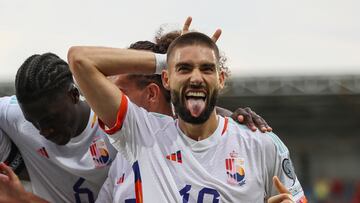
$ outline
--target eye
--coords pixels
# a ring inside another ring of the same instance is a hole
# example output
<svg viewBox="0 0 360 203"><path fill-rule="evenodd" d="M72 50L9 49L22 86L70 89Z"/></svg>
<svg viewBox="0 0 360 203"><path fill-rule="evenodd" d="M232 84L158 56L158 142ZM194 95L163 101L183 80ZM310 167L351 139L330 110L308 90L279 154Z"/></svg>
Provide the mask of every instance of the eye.
<svg viewBox="0 0 360 203"><path fill-rule="evenodd" d="M209 74L214 72L215 70L215 65L211 64L204 64L203 66L202 64L201 71L205 73L209 73Z"/></svg>
<svg viewBox="0 0 360 203"><path fill-rule="evenodd" d="M190 65L186 64L180 64L178 65L176 70L178 71L176 72L185 73L192 71L191 70L191 69Z"/></svg>

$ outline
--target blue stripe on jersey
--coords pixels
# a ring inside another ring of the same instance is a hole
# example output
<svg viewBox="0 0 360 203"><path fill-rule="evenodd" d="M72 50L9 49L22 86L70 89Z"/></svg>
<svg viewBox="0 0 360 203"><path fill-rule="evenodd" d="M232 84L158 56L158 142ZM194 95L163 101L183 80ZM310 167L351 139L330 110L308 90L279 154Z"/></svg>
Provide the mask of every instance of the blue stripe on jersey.
<svg viewBox="0 0 360 203"><path fill-rule="evenodd" d="M10 104L18 104L18 102L16 96L11 96Z"/></svg>
<svg viewBox="0 0 360 203"><path fill-rule="evenodd" d="M135 182L137 181L141 181L141 179L140 170L139 165L137 160L136 162L134 162L133 166L132 166L135 178Z"/></svg>
<svg viewBox="0 0 360 203"><path fill-rule="evenodd" d="M284 144L278 137L277 135L272 132L268 132L270 133L266 133L274 142L277 147L279 151L280 155L283 155L288 153L288 149L287 148Z"/></svg>

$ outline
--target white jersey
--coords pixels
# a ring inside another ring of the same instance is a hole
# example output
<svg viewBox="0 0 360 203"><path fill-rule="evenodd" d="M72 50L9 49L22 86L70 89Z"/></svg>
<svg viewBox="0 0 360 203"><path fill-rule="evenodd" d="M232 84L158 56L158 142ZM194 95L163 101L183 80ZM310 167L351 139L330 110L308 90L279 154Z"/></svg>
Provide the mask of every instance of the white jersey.
<svg viewBox="0 0 360 203"><path fill-rule="evenodd" d="M3 162L7 159L10 153L12 144L10 140L4 132L0 129L0 161Z"/></svg>
<svg viewBox="0 0 360 203"><path fill-rule="evenodd" d="M82 133L76 137L72 138L69 143L63 146L57 145L45 139L31 123L26 121L18 104L15 96L0 98L0 129L4 131L18 147L23 156L24 161L30 176L33 192L41 197L46 199L51 202L94 202L101 187L107 176L110 164L115 157L116 151L111 145L105 133L98 127L98 123L96 117L93 112L90 113L88 124Z"/></svg>
<svg viewBox="0 0 360 203"><path fill-rule="evenodd" d="M107 178L99 193L96 203L108 203L131 202L131 201L135 202L135 188L134 179L135 179L132 167L127 160L123 157L121 153L118 153L110 168Z"/></svg>
<svg viewBox="0 0 360 203"><path fill-rule="evenodd" d="M3 162L12 168L13 171L17 174L19 174L24 168L24 162L20 153L18 149L15 145L14 142L13 144L7 134L0 129L0 161Z"/></svg>
<svg viewBox="0 0 360 203"><path fill-rule="evenodd" d="M263 134L259 132L253 132L247 128L236 123L231 119L218 116L218 126L214 133L205 140L195 141L184 135L173 118L166 116L147 112L143 109L136 106L123 96L118 115L117 125L107 131L111 136L114 145L132 165L132 175L127 175L125 170L117 170L117 174L113 175L114 179L112 183L115 189L112 196L120 199L114 199L113 202L124 202L130 193L122 190L121 177L131 177L134 185L134 197L137 202L250 202L264 202L270 197L277 194L276 188L273 186L272 177L277 175L294 196L297 202L306 202L302 188L294 172L289 156L289 151L276 135L272 133ZM126 194L124 198L117 194ZM125 190L132 187L124 186Z"/></svg>

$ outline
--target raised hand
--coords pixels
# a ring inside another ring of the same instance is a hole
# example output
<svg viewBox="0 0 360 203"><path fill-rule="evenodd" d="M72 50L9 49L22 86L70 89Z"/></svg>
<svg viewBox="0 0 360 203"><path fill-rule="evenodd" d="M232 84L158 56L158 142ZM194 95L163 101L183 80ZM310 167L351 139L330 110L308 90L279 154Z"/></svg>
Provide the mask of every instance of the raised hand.
<svg viewBox="0 0 360 203"><path fill-rule="evenodd" d="M189 18L188 16L183 26L182 32L181 35L185 34L189 32L189 28L191 24L192 20L192 17L189 16Z"/></svg>
<svg viewBox="0 0 360 203"><path fill-rule="evenodd" d="M182 35L188 33L189 31L190 26L192 21L192 17L189 16L189 18L188 16L183 26L182 33ZM211 38L214 42L218 42L217 41L220 37L222 32L221 29L217 29L214 33Z"/></svg>
<svg viewBox="0 0 360 203"><path fill-rule="evenodd" d="M262 132L270 132L273 130L272 129L262 117L258 115L248 107L244 108L240 108L236 109L232 115L231 114L232 119L239 122L239 123L247 125L250 130L255 131L258 129Z"/></svg>
<svg viewBox="0 0 360 203"><path fill-rule="evenodd" d="M277 176L274 176L273 178L273 182L276 188L279 193L278 195L273 196L268 199L268 203L295 203L295 201L293 197L286 187L281 183Z"/></svg>
<svg viewBox="0 0 360 203"><path fill-rule="evenodd" d="M21 202L25 203L29 202L38 203L46 203L48 202L26 191L25 190L16 174L14 173L10 167L3 163L0 163L0 203L14 203Z"/></svg>

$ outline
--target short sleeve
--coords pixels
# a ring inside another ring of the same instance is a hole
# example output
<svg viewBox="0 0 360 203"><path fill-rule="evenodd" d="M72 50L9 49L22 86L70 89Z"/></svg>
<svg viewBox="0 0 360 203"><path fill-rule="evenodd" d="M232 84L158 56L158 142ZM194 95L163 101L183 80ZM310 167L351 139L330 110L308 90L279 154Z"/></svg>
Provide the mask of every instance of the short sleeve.
<svg viewBox="0 0 360 203"><path fill-rule="evenodd" d="M123 96L122 101L118 110L117 116L117 120L116 125L108 129L106 129L104 125L100 125L109 135L110 140L113 145L117 150L123 154L126 159L132 164L138 159L138 156L144 148L153 146L156 142L155 134L167 124L170 120L173 121L172 118L164 115L160 116L155 116L159 114L154 114L149 112L133 103L125 96ZM99 123L103 123L100 120Z"/></svg>
<svg viewBox="0 0 360 203"><path fill-rule="evenodd" d="M289 151L285 144L280 140L278 136L273 133L268 133L269 141L265 146L265 153L267 157L266 159L267 173L268 177L266 179L266 184L267 198L278 194L278 192L272 181L273 176L277 176L279 179L294 197L297 203L303 203L307 202L305 195L304 197L304 192L300 183L296 175L294 167L291 160Z"/></svg>

